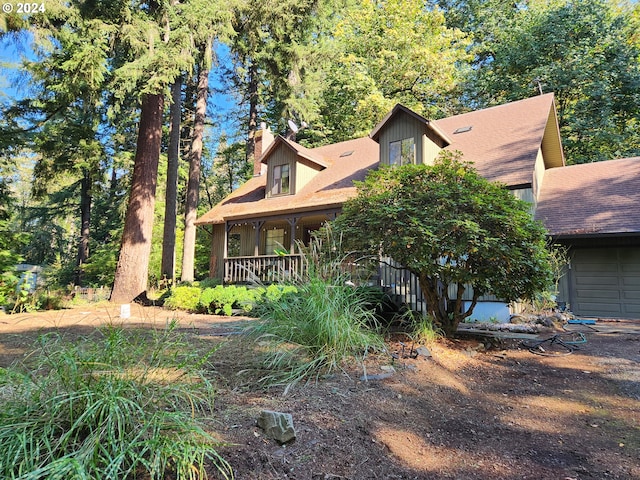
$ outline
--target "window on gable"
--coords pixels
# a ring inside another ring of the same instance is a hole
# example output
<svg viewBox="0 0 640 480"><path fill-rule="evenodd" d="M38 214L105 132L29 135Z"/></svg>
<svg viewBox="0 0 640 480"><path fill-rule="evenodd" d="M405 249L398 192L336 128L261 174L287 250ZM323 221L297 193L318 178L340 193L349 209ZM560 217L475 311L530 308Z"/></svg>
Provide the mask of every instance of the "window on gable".
<svg viewBox="0 0 640 480"><path fill-rule="evenodd" d="M273 171L273 178L271 191L271 195L290 194L290 167L287 163L283 165L274 166Z"/></svg>
<svg viewBox="0 0 640 480"><path fill-rule="evenodd" d="M403 165L415 163L415 139L412 137L397 141L390 142L389 147L389 165Z"/></svg>

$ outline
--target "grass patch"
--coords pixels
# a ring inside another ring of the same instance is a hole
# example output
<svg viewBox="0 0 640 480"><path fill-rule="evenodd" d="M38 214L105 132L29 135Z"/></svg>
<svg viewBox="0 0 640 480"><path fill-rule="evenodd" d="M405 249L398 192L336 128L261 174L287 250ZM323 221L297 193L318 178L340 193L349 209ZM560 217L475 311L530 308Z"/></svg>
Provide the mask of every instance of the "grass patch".
<svg viewBox="0 0 640 480"><path fill-rule="evenodd" d="M206 477L205 467L212 464L225 479L233 477L229 465L215 450L220 444L205 428L201 420L209 414L213 401L213 388L201 372L208 356L194 351L176 331L177 323L172 321L166 329L145 334L113 326L102 327L92 337L70 344L59 334L48 334L40 337L37 349L21 365L0 371L0 397L3 407L0 413L0 479L126 479L130 478L163 479L169 475L177 479L197 479Z"/></svg>
<svg viewBox="0 0 640 480"><path fill-rule="evenodd" d="M384 342L381 336L369 327L376 324L374 312L370 308L370 298L366 291L345 285L341 282L330 282L317 278L297 286L297 293L283 296L280 300L262 304L259 312L261 321L249 331L252 337L266 345L267 354L264 366L271 372L260 380L270 386L285 385L285 393L299 381L330 373L338 368L343 361L354 356L365 356L368 351L384 349Z"/></svg>

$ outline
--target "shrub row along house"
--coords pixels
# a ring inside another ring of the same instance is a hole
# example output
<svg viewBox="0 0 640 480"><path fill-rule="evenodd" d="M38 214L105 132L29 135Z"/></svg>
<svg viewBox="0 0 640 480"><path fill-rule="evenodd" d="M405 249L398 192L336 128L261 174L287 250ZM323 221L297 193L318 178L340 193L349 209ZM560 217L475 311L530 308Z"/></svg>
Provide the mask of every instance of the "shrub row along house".
<svg viewBox="0 0 640 480"><path fill-rule="evenodd" d="M211 275L230 283L259 279L265 281L278 280L278 276L300 268L296 242L308 243L313 232L340 213L342 204L357 193L353 182L364 179L368 171L382 164L432 163L441 150L460 151L485 179L502 183L518 197L531 203L531 213L544 223L554 241L569 247L571 261L560 285L559 302L566 302L576 314L587 316L618 317L640 317L640 157L572 166L565 165L553 93L544 95L438 120L431 121L398 104L366 137L310 149L263 129L257 133L254 176L197 221L198 225L213 225ZM420 310L419 288L408 272L399 269L380 275L380 285ZM486 309L478 308L475 317L493 315L506 309L499 299L484 297Z"/></svg>

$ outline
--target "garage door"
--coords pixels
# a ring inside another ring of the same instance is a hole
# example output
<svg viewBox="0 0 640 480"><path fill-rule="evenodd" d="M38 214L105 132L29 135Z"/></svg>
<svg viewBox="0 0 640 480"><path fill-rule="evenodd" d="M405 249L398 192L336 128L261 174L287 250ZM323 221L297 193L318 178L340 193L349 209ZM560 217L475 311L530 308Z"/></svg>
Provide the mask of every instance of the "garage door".
<svg viewBox="0 0 640 480"><path fill-rule="evenodd" d="M575 314L583 316L629 318L640 318L640 248L624 248L587 249L577 249L573 251L571 267L571 309Z"/></svg>

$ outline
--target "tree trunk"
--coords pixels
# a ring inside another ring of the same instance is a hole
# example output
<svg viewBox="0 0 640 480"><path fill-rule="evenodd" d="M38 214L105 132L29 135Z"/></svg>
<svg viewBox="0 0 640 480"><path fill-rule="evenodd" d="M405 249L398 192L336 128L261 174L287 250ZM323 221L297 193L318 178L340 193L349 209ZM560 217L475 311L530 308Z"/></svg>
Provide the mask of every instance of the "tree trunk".
<svg viewBox="0 0 640 480"><path fill-rule="evenodd" d="M92 201L91 192L91 174L87 169L83 169L83 177L81 181L80 201L81 223L81 228L77 259L76 270L74 277L74 285L82 285L82 279L83 275L82 270L84 265L87 261L89 256L90 223L91 215L91 205Z"/></svg>
<svg viewBox="0 0 640 480"><path fill-rule="evenodd" d="M158 166L161 143L164 100L162 94L146 94L143 98L140 117L140 121L132 181L121 246L111 297L112 302L127 303L146 293L148 278L148 268L151 245Z"/></svg>
<svg viewBox="0 0 640 480"><path fill-rule="evenodd" d="M161 274L173 284L175 277L175 257L176 235L177 209L178 179L178 175L180 140L181 118L182 105L181 100L182 78L178 77L172 87L171 123L168 153L165 210L162 252Z"/></svg>
<svg viewBox="0 0 640 480"><path fill-rule="evenodd" d="M248 132L246 152L246 158L247 162L252 163L254 162L255 150L255 134L257 129L258 105L258 75L257 68L254 61L252 60L248 70L249 80L248 90L249 106L249 117Z"/></svg>
<svg viewBox="0 0 640 480"><path fill-rule="evenodd" d="M208 92L208 83L209 69L203 65L199 72L194 126L189 159L190 165L185 210L185 225L181 281L193 281L195 277L194 273L196 234L195 222L197 215L197 208L199 196L199 188L204 127ZM204 56L211 55L210 51L206 51Z"/></svg>

